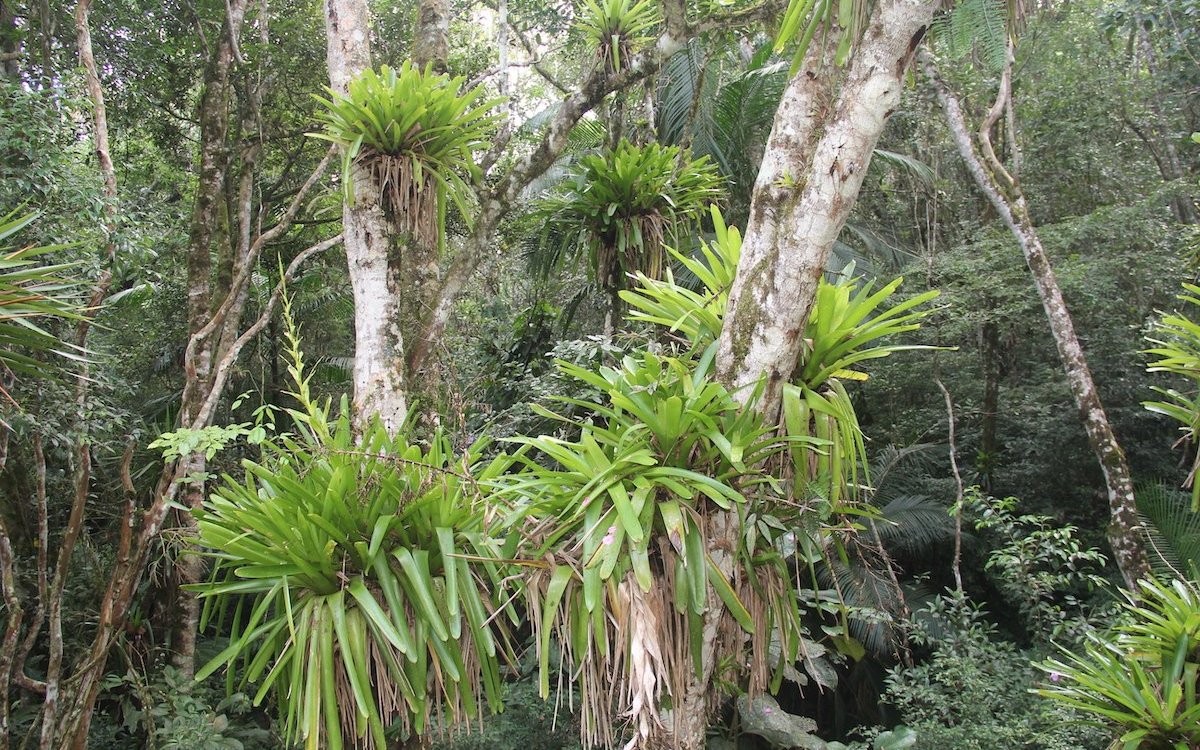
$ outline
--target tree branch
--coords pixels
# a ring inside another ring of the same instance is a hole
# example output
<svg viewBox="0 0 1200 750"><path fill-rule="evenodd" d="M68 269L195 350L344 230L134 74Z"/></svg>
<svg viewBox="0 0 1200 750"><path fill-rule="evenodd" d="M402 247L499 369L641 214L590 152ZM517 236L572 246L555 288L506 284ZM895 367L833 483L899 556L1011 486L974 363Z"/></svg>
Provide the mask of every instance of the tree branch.
<svg viewBox="0 0 1200 750"><path fill-rule="evenodd" d="M484 249L490 246L493 231L509 212L524 188L549 168L566 147L570 131L579 120L613 92L626 88L653 74L694 35L709 31L765 21L775 16L786 6L786 0L766 0L758 5L730 13L713 15L698 23L686 23L684 0L661 0L664 18L673 19L654 44L636 55L618 72L610 74L598 67L592 69L577 88L564 98L537 146L491 187L479 186L478 193L480 212L462 250L456 255L443 279L429 318L408 355L409 373L421 367L448 322L454 302L483 257Z"/></svg>
<svg viewBox="0 0 1200 750"><path fill-rule="evenodd" d="M270 298L256 322L252 325L232 344L215 369L212 385L206 399L189 427L193 429L201 429L208 424L219 400L230 369L245 345L266 327L281 297L287 282L293 279L302 264L314 255L341 244L344 235L338 234L306 249L297 255L288 266L283 277L277 284Z"/></svg>

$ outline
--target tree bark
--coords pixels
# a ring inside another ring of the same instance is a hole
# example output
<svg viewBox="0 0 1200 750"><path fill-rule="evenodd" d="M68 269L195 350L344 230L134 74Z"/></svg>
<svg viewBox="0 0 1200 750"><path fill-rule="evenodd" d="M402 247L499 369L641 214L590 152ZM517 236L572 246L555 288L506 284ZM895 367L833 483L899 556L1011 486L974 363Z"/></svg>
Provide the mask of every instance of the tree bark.
<svg viewBox="0 0 1200 750"><path fill-rule="evenodd" d="M835 71L829 63L833 41L814 40L798 74L791 79L783 95L755 186L740 260L720 338L717 360L719 377L744 399L764 375L765 391L758 407L771 420L777 415L784 383L789 381L803 348L803 330L830 252L854 204L873 151L888 118L898 105L905 72L938 4L933 0L883 0L877 6L846 71Z"/></svg>
<svg viewBox="0 0 1200 750"><path fill-rule="evenodd" d="M983 371L984 389L981 413L981 434L979 451L976 462L980 485L985 492L990 492L994 481L994 474L998 460L998 442L997 438L1001 369L1000 359L1001 353L997 324L988 320L982 324L979 334L981 365Z"/></svg>
<svg viewBox="0 0 1200 750"><path fill-rule="evenodd" d="M359 426L377 416L388 431L393 434L404 424L407 414L404 347L401 308L399 270L393 262L393 230L379 204L377 190L369 176L357 170L351 177L354 182L354 197L345 201L343 209L343 235L355 308L355 352L353 370L353 409ZM327 37L327 65L332 89L345 94L351 79L371 66L370 15L366 0L325 0L325 17Z"/></svg>
<svg viewBox="0 0 1200 750"><path fill-rule="evenodd" d="M229 126L234 95L231 76L237 54L237 46L248 4L247 0L231 0L227 5L226 18L207 67L198 112L200 142L197 160L198 185L193 205L187 252L188 313L189 337L194 337L213 315L214 300L224 300L232 275L233 241L227 196L227 183L232 161L229 140ZM178 611L172 631L172 662L187 682L194 673L200 602L185 586L202 581L205 569L204 557L182 553L175 568L179 579L175 598ZM180 424L190 424L211 384L213 360L219 340L217 336L206 336L185 355L185 383L180 408ZM203 482L191 482L185 490L185 505L194 510L201 507L205 495ZM201 452L186 457L185 476L204 473L207 461ZM195 529L195 517L189 513L178 513L176 521L192 535ZM221 259L216 275L218 282L214 287L213 255Z"/></svg>
<svg viewBox="0 0 1200 750"><path fill-rule="evenodd" d="M1136 592L1138 581L1149 574L1148 560L1136 530L1138 523L1132 480L1127 461L1108 420L1049 259L1031 220L1027 204L1018 182L1010 180L1007 195L995 171L987 169L970 135L961 106L941 79L934 59L927 50L919 52L924 73L934 88L944 111L953 139L975 182L1008 227L1022 250L1038 290L1067 379L1091 446L1103 472L1107 489L1111 519L1108 535L1116 563L1128 587Z"/></svg>
<svg viewBox="0 0 1200 750"><path fill-rule="evenodd" d="M449 32L450 10L449 0L418 0L418 14L412 49L412 58L415 63L423 67L427 65L431 66L435 72L443 73L447 72L447 61L449 50L448 36Z"/></svg>

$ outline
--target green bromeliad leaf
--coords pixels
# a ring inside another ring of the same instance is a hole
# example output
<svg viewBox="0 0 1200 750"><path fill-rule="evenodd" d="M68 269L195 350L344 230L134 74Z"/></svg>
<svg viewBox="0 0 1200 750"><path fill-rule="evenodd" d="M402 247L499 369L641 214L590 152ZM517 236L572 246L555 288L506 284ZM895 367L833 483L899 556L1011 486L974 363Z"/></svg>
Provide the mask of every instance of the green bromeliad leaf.
<svg viewBox="0 0 1200 750"><path fill-rule="evenodd" d="M262 461L244 461L245 480L227 477L198 513L199 545L217 562L211 582L194 587L205 601L204 624L223 620L230 631L230 645L199 672L200 678L224 667L258 687L256 702L272 694L280 708L287 737L309 748L386 747L385 728L394 727L421 734L434 714L458 718L501 709L500 661L512 659L505 618L517 619L505 600L508 584L501 539L491 528L490 515L496 512L489 488L512 466L507 456L484 460L484 441L460 451L440 432L421 445L401 434L392 438L377 420L355 435L345 398L337 417L311 399L294 329L288 321L297 398L302 408L292 411L295 434L265 441Z"/></svg>
<svg viewBox="0 0 1200 750"><path fill-rule="evenodd" d="M382 201L402 228L429 244L437 242L443 229L446 198L454 203L465 221L471 218L465 202L471 192L469 183L481 177L474 155L487 148L500 119L495 107L503 100L486 97L483 87L462 91L464 79L434 73L430 67L422 69L406 61L397 70L384 65L379 71L367 70L350 82L346 95L327 89L328 98L313 96L322 107L317 116L325 131L309 135L338 144L343 150L342 180L353 200L353 178L367 176L374 180Z"/></svg>

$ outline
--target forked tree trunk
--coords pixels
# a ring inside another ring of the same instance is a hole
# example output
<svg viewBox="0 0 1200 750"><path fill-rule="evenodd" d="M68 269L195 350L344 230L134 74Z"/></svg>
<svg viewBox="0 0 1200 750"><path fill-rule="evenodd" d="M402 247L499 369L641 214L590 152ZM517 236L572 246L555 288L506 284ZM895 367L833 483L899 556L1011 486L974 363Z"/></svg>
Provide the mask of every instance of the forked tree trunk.
<svg viewBox="0 0 1200 750"><path fill-rule="evenodd" d="M754 188L749 221L719 343L717 363L719 377L743 401L764 374L767 388L757 406L770 421L778 415L783 385L790 380L802 352L804 327L830 252L853 207L876 144L890 115L899 104L905 73L940 1L936 0L880 0L845 71L830 65L836 39L814 40L801 67L784 91ZM714 647L722 608L714 601L705 617L702 667L682 702L683 720L669 746L697 750L705 746L707 704L717 659ZM736 516L730 514L711 526L707 546L726 576L732 576L740 530Z"/></svg>
<svg viewBox="0 0 1200 750"><path fill-rule="evenodd" d="M1067 379L1091 446L1105 477L1110 510L1108 537L1116 563L1128 587L1136 592L1136 583L1149 573L1148 559L1136 529L1138 522L1132 479L1125 455L1120 447L1104 410L1086 359L1048 257L1030 217L1028 207L1018 182L1006 176L1007 194L996 175L1003 169L997 163L989 170L970 135L960 104L941 79L932 54L921 50L921 64L942 105L952 137L978 188L983 192L1010 230L1023 252L1043 305ZM981 140L986 154L990 151L985 128Z"/></svg>
<svg viewBox="0 0 1200 750"><path fill-rule="evenodd" d="M343 210L343 233L355 310L355 352L353 370L353 402L355 417L359 425L377 416L390 433L396 433L407 416L404 334L401 325L401 301L395 292L400 287L397 268L391 261L394 233L379 204L377 191L368 175L354 174L354 199L346 201ZM371 65L370 16L367 0L326 0L327 63L331 86L335 91L346 93L350 80Z"/></svg>
<svg viewBox="0 0 1200 750"><path fill-rule="evenodd" d="M905 72L939 2L932 0L880 0L846 70L839 70L828 64L834 39L821 44L815 38L802 67L785 89L755 185L742 253L719 343L718 372L722 380L737 390L742 399L765 374L765 392L759 407L769 419L777 416L783 385L791 378L803 346L803 331L829 254L853 207L876 144L890 115L899 104Z"/></svg>

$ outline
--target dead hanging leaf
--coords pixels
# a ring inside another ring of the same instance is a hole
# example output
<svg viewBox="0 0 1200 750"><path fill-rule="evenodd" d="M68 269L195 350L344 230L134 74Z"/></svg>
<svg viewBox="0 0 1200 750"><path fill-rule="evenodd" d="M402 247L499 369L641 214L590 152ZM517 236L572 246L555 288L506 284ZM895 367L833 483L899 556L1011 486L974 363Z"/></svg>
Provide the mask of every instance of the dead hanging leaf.
<svg viewBox="0 0 1200 750"><path fill-rule="evenodd" d="M438 187L427 168L421 167L421 160L413 154L398 156L380 153L370 149L364 149L357 162L368 174L377 188L381 205L398 230L409 235L418 243L427 248L437 247L439 236Z"/></svg>

